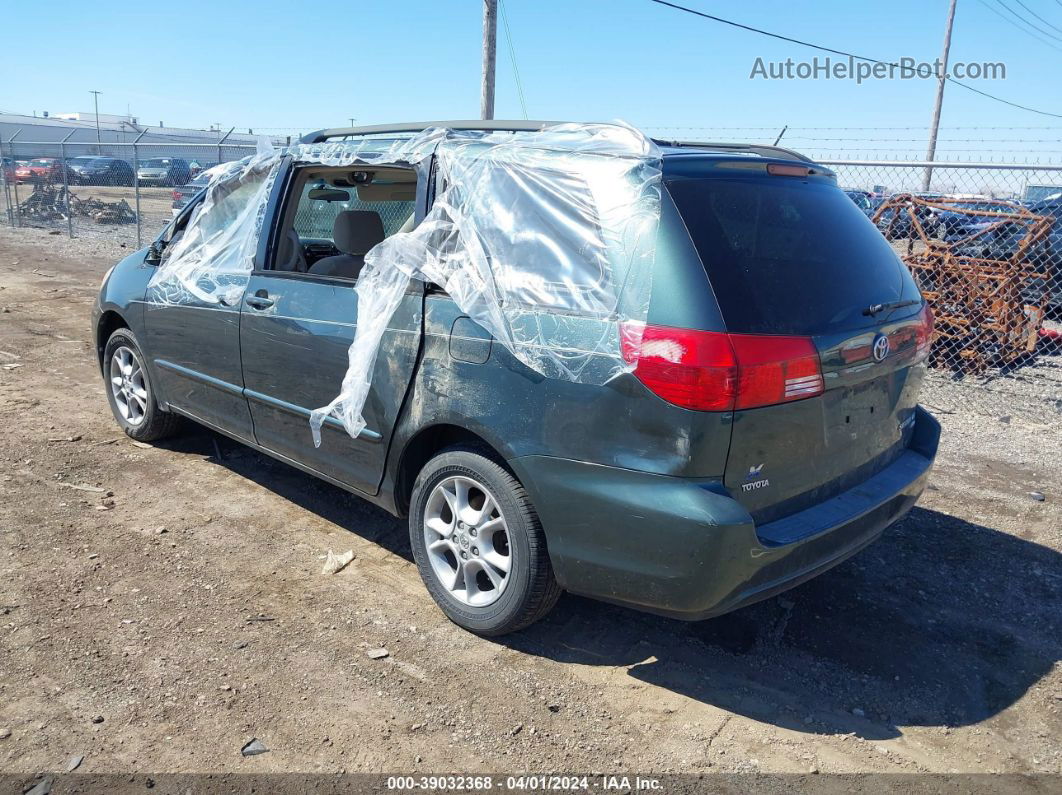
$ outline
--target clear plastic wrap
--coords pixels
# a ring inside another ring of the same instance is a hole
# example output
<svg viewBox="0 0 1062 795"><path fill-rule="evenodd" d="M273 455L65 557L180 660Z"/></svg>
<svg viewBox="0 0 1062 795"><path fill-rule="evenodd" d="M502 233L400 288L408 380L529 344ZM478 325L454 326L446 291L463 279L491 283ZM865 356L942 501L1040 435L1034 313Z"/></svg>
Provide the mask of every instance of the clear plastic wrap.
<svg viewBox="0 0 1062 795"><path fill-rule="evenodd" d="M430 211L412 231L393 234L368 252L355 289L358 321L345 375L336 399L311 414L314 443L320 444L320 427L329 414L338 418L353 437L366 425L361 417L380 341L411 277L436 284L524 365L547 377L599 385L632 368L621 352L621 330L634 346L648 312L660 206L660 155L654 144L634 128L619 124L560 124L536 132L484 132L431 129L405 140L364 140L298 146L259 155L220 171L209 184L206 200L151 281L151 300L180 303L188 298L230 304L247 283L270 190L286 154L297 162L331 166L397 164L418 165L434 154L436 193ZM240 193L247 201L234 208L227 197Z"/></svg>
<svg viewBox="0 0 1062 795"><path fill-rule="evenodd" d="M155 303L168 304L204 303L237 306L247 285L269 194L280 168L281 157L279 153L266 143L260 144L256 154L243 160L220 164L209 171L210 179L203 202L182 231L169 240L162 252L162 261L150 279L147 299Z"/></svg>

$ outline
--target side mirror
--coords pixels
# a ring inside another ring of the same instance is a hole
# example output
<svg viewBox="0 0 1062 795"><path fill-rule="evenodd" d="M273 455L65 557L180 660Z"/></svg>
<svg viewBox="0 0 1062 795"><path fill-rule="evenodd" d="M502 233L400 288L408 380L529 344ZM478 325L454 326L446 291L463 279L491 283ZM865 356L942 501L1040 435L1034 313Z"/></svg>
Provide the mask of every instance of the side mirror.
<svg viewBox="0 0 1062 795"><path fill-rule="evenodd" d="M155 241L150 244L144 260L145 264L153 266L157 266L161 264L162 258L162 250L165 244L160 241Z"/></svg>

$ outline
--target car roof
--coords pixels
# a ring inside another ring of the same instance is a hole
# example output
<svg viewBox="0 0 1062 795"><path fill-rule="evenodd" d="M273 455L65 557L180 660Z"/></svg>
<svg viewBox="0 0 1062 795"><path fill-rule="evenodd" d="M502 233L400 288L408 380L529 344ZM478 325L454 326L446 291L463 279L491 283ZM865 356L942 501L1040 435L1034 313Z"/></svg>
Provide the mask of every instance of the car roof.
<svg viewBox="0 0 1062 795"><path fill-rule="evenodd" d="M303 136L301 142L311 144L353 138L392 134L414 134L430 128L445 128L459 130L505 131L539 131L553 125L572 122L516 120L439 120L435 121L414 122L322 129ZM659 146L665 158L697 156L701 157L726 158L735 155L811 163L811 159L790 149L769 145L750 143L704 142L659 138L652 138L653 142Z"/></svg>

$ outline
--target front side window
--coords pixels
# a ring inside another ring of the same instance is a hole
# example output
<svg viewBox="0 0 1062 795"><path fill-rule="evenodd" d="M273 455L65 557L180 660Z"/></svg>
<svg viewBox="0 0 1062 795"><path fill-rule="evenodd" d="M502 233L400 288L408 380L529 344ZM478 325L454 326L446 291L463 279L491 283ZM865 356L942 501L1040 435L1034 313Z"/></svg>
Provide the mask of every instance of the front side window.
<svg viewBox="0 0 1062 795"><path fill-rule="evenodd" d="M166 303L202 302L232 306L249 279L270 189L278 172L278 165L270 162L249 167L246 161L229 165L231 172L210 185L198 205L177 220L185 224L183 231L174 225L164 252L163 262L151 280L151 300Z"/></svg>

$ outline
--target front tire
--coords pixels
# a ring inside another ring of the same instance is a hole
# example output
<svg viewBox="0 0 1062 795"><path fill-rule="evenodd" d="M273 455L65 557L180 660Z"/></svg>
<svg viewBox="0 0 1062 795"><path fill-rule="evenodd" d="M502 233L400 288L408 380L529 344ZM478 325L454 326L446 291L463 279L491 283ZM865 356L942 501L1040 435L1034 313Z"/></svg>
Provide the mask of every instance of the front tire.
<svg viewBox="0 0 1062 795"><path fill-rule="evenodd" d="M103 373L109 405L118 424L127 435L139 441L152 442L173 435L179 428L181 421L178 416L161 410L156 401L153 388L145 364L146 360L133 333L129 329L123 328L113 332L105 347L103 362Z"/></svg>
<svg viewBox="0 0 1062 795"><path fill-rule="evenodd" d="M486 636L497 636L523 629L546 615L562 593L554 577L541 524L526 491L511 473L480 453L465 449L455 449L443 452L427 463L418 476L413 490L409 522L411 547L420 573L431 596L451 621L472 632Z"/></svg>

